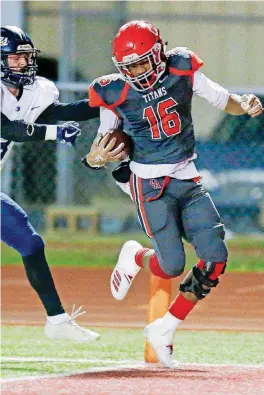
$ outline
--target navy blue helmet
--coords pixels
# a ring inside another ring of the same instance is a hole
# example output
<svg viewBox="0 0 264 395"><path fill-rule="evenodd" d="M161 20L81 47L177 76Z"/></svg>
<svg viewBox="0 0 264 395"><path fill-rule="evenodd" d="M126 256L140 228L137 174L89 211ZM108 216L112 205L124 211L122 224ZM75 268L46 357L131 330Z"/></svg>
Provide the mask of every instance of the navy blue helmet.
<svg viewBox="0 0 264 395"><path fill-rule="evenodd" d="M21 86L33 84L35 79L38 66L37 65L37 55L41 51L35 48L30 38L24 31L19 28L15 26L6 26L8 25L1 27L1 80L5 83L9 84L9 86L19 87ZM23 53L27 53L29 54L27 66L19 71L13 69L9 67L8 60L8 55L15 54L20 54Z"/></svg>

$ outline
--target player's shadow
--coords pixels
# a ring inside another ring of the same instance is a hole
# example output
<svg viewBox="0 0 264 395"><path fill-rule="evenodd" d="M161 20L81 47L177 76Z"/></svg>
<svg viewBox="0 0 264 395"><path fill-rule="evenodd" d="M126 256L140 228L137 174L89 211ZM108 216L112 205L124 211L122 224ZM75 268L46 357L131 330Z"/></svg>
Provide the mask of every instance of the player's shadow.
<svg viewBox="0 0 264 395"><path fill-rule="evenodd" d="M201 369L192 369L174 368L170 369L162 368L156 368L154 369L129 369L112 371L110 370L103 372L88 372L80 375L72 376L79 380L80 378L84 379L87 378L91 379L91 378L100 380L103 379L121 379L119 378L125 379L152 378L161 378L183 379L184 377L195 380L199 377L200 380L208 380L208 374L213 374L209 370Z"/></svg>

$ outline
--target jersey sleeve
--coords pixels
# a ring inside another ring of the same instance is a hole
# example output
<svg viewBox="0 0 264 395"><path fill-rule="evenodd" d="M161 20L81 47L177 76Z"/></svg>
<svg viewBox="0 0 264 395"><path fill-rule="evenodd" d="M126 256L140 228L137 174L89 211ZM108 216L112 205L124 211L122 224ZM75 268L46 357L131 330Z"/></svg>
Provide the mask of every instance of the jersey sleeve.
<svg viewBox="0 0 264 395"><path fill-rule="evenodd" d="M183 75L191 75L196 71L202 67L203 63L199 56L189 49L185 47L176 47L167 53L170 68L177 71Z"/></svg>
<svg viewBox="0 0 264 395"><path fill-rule="evenodd" d="M191 57L191 63L192 71L194 72L200 69L203 65L203 61L198 55L193 52L194 51L189 50L189 53Z"/></svg>
<svg viewBox="0 0 264 395"><path fill-rule="evenodd" d="M104 90L102 89L100 89L99 80L97 79L92 82L88 89L88 93L89 103L91 107L99 107L103 106L103 107L107 106L107 103L105 103L104 98Z"/></svg>
<svg viewBox="0 0 264 395"><path fill-rule="evenodd" d="M104 107L109 109L113 111L119 104L126 100L127 94L130 86L123 80L121 74L113 74L100 77L93 81L93 83L89 86L88 91L89 99L89 103L91 107Z"/></svg>
<svg viewBox="0 0 264 395"><path fill-rule="evenodd" d="M50 101L54 102L58 100L59 98L59 92L55 84L51 81L43 77L38 76L36 79L37 83L38 83L38 87L40 90L41 94L48 97Z"/></svg>
<svg viewBox="0 0 264 395"><path fill-rule="evenodd" d="M80 100L75 102L67 103L61 103L57 101L53 103L42 113L38 119L38 123L45 123L50 124L55 123L55 124L59 121L84 121L92 119L99 117L99 108L93 108L89 105L89 101L87 100Z"/></svg>
<svg viewBox="0 0 264 395"><path fill-rule="evenodd" d="M7 118L2 112L1 114L1 137L9 141L18 142L22 142L41 141L46 139L46 125L30 124L26 123L22 121L12 121Z"/></svg>

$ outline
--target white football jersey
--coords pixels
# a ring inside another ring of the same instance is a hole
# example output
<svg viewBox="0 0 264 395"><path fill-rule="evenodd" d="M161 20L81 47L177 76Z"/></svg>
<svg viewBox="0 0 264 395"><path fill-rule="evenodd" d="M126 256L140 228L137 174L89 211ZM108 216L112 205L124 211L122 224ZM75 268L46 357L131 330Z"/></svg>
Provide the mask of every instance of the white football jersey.
<svg viewBox="0 0 264 395"><path fill-rule="evenodd" d="M8 88L1 82L1 111L9 120L14 121L19 120L28 123L34 123L36 120L45 109L53 103L58 100L59 92L53 82L45 78L37 76L33 84L25 86L23 89L23 94L19 100L9 92ZM1 138L1 168L2 168L13 146L14 142L9 141Z"/></svg>

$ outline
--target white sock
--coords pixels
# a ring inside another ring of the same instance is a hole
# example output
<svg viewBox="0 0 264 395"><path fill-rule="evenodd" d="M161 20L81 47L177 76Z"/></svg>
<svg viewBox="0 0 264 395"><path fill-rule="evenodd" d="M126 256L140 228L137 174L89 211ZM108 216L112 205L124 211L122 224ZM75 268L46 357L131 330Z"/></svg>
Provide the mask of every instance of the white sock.
<svg viewBox="0 0 264 395"><path fill-rule="evenodd" d="M59 314L54 316L47 316L47 320L48 320L50 324L54 325L58 325L64 322L70 321L69 320L69 315L66 313L61 313L63 314Z"/></svg>
<svg viewBox="0 0 264 395"><path fill-rule="evenodd" d="M181 320L172 315L169 311L161 318L160 324L161 323L166 329L175 331L177 327L183 320Z"/></svg>

